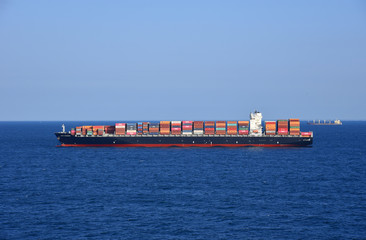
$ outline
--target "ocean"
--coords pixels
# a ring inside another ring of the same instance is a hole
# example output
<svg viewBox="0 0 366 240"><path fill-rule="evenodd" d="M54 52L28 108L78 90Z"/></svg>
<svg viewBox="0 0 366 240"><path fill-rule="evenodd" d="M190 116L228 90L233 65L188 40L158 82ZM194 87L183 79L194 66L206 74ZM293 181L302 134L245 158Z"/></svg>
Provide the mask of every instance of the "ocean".
<svg viewBox="0 0 366 240"><path fill-rule="evenodd" d="M314 130L314 145L309 148L72 148L55 147L59 144L53 133L61 130L61 122L0 122L0 239L366 239L366 122L345 121L343 126L310 126L302 123L302 130ZM68 128L82 124L77 122L65 122Z"/></svg>

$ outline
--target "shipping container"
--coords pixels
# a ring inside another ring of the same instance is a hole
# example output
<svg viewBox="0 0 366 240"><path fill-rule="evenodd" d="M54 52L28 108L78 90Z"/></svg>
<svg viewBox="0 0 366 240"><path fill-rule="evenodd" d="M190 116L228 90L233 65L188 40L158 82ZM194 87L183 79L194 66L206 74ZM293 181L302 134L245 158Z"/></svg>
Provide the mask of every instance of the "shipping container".
<svg viewBox="0 0 366 240"><path fill-rule="evenodd" d="M310 132L301 132L301 136L310 136L313 134Z"/></svg>
<svg viewBox="0 0 366 240"><path fill-rule="evenodd" d="M197 135L201 135L205 133L204 132L203 130L196 130L196 129L192 132Z"/></svg>
<svg viewBox="0 0 366 240"><path fill-rule="evenodd" d="M249 134L249 130L239 130L239 135L248 135Z"/></svg>
<svg viewBox="0 0 366 240"><path fill-rule="evenodd" d="M238 121L238 125L241 126L249 126L249 121Z"/></svg>

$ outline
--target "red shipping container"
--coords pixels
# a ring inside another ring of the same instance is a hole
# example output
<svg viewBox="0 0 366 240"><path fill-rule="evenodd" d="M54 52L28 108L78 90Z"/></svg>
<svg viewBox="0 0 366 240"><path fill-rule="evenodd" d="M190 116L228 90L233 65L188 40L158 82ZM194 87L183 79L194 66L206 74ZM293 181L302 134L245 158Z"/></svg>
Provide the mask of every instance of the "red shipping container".
<svg viewBox="0 0 366 240"><path fill-rule="evenodd" d="M301 135L304 136L311 136L312 134L312 132L301 132Z"/></svg>
<svg viewBox="0 0 366 240"><path fill-rule="evenodd" d="M182 121L183 124L192 124L194 122L192 121Z"/></svg>
<svg viewBox="0 0 366 240"><path fill-rule="evenodd" d="M248 135L249 133L249 131L247 130L239 130L239 135Z"/></svg>

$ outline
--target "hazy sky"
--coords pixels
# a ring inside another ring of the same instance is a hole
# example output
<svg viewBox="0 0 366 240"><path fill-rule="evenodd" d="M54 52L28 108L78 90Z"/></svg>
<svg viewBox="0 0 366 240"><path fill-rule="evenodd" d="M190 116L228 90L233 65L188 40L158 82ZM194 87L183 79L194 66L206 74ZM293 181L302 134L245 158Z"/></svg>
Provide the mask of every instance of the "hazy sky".
<svg viewBox="0 0 366 240"><path fill-rule="evenodd" d="M0 1L0 81L1 85L0 104L1 109L0 120L213 120L248 119L249 112L257 109L262 112L266 120L295 117L303 119L340 119L366 120L366 1L318 1L241 1L89 1L31 1Z"/></svg>

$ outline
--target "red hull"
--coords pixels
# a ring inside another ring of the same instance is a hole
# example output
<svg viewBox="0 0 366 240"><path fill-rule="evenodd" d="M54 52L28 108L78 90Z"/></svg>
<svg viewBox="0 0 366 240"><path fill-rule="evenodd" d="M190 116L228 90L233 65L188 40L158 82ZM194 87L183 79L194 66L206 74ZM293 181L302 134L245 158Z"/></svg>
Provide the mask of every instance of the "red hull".
<svg viewBox="0 0 366 240"><path fill-rule="evenodd" d="M298 147L298 145L294 144L62 144L59 146L66 147Z"/></svg>

